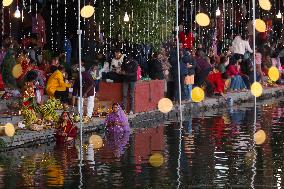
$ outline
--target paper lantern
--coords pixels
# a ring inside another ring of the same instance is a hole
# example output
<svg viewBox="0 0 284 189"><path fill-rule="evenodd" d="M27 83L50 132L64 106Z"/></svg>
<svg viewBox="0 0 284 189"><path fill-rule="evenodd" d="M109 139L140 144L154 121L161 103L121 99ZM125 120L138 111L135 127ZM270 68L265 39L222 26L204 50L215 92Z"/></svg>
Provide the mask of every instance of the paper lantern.
<svg viewBox="0 0 284 189"><path fill-rule="evenodd" d="M261 95L263 91L263 89L260 83L258 82L254 82L251 86L251 92L253 96L257 97L261 96Z"/></svg>
<svg viewBox="0 0 284 189"><path fill-rule="evenodd" d="M171 100L167 98L163 98L161 99L160 99L158 103L158 107L159 111L161 111L163 113L167 113L171 111L173 107L173 104Z"/></svg>
<svg viewBox="0 0 284 189"><path fill-rule="evenodd" d="M13 0L3 0L3 6L5 7L6 6L10 6L12 4Z"/></svg>
<svg viewBox="0 0 284 189"><path fill-rule="evenodd" d="M14 136L15 132L15 129L13 124L9 123L8 122L5 126L5 132L6 136L10 137Z"/></svg>
<svg viewBox="0 0 284 189"><path fill-rule="evenodd" d="M272 6L269 0L259 0L259 6L264 10L270 11L268 10L270 10Z"/></svg>
<svg viewBox="0 0 284 189"><path fill-rule="evenodd" d="M93 6L89 5L84 6L81 10L81 16L84 18L91 18L89 17L93 16L94 12L95 11Z"/></svg>
<svg viewBox="0 0 284 189"><path fill-rule="evenodd" d="M257 131L254 135L254 140L257 145L260 145L264 143L266 139L266 135L264 131L262 130Z"/></svg>
<svg viewBox="0 0 284 189"><path fill-rule="evenodd" d="M269 78L273 81L277 81L278 80L280 76L279 71L276 67L275 68L274 66L270 68L268 72L268 74Z"/></svg>
<svg viewBox="0 0 284 189"><path fill-rule="evenodd" d="M94 147L92 148L98 149L102 147L103 146L103 142L102 138L98 135L92 135L89 139L89 144L90 144Z"/></svg>
<svg viewBox="0 0 284 189"><path fill-rule="evenodd" d="M23 70L21 64L17 64L13 67L12 72L12 74L14 78L18 78L23 74Z"/></svg>
<svg viewBox="0 0 284 189"><path fill-rule="evenodd" d="M195 19L198 25L199 24L201 26L208 26L210 24L210 20L207 14L203 13L198 13L195 18Z"/></svg>
<svg viewBox="0 0 284 189"><path fill-rule="evenodd" d="M162 154L156 153L152 155L151 154L149 161L150 164L154 167L159 167L164 163L164 159Z"/></svg>
<svg viewBox="0 0 284 189"><path fill-rule="evenodd" d="M266 32L266 25L264 21L260 19L256 19L255 22L255 27L258 32Z"/></svg>
<svg viewBox="0 0 284 189"><path fill-rule="evenodd" d="M204 100L205 94L202 88L198 87L196 87L192 90L191 95L193 103L194 102L200 102Z"/></svg>

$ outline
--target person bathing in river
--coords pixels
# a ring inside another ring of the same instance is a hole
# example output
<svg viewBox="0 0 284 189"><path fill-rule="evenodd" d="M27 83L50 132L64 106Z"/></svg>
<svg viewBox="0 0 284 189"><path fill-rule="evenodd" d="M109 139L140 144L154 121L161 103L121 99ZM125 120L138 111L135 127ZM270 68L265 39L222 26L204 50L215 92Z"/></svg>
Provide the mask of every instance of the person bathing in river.
<svg viewBox="0 0 284 189"><path fill-rule="evenodd" d="M58 125L55 135L54 133L56 140L57 144L65 144L63 143L74 141L77 135L77 129L76 125L75 125L70 117L70 114L66 111L62 113L58 123Z"/></svg>
<svg viewBox="0 0 284 189"><path fill-rule="evenodd" d="M107 131L116 130L120 130L125 132L129 132L130 130L128 119L126 115L118 103L114 103L112 106L112 111L107 117L105 121L105 124Z"/></svg>

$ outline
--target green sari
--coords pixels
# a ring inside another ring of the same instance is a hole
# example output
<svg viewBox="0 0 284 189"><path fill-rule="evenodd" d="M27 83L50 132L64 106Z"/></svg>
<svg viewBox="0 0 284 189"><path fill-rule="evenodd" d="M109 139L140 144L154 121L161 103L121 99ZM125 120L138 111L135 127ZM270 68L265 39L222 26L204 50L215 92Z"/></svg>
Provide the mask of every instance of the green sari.
<svg viewBox="0 0 284 189"><path fill-rule="evenodd" d="M11 49L10 48L4 58L2 66L2 75L3 81L5 85L5 88L16 89L17 87L17 85L16 78L13 77L12 72L13 67L16 65L16 60L14 56L14 51Z"/></svg>

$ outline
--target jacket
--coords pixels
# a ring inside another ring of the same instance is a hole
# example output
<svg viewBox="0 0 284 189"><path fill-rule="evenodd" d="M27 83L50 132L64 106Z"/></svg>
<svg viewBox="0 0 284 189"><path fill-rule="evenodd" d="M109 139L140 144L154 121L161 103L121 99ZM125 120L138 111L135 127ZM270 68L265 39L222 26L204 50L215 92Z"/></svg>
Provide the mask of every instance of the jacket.
<svg viewBox="0 0 284 189"><path fill-rule="evenodd" d="M83 95L86 95L87 97L94 96L95 92L94 90L95 84L94 80L92 76L89 71L84 71L82 74L82 82L83 90L82 88ZM73 87L73 91L72 95L74 96L78 96L79 95L80 85L79 77L77 77L74 83Z"/></svg>
<svg viewBox="0 0 284 189"><path fill-rule="evenodd" d="M69 84L64 82L64 80L62 72L58 70L56 70L49 78L47 82L46 90L48 95L48 96L53 97L55 92L58 91L66 91L68 87L69 88L72 86Z"/></svg>
<svg viewBox="0 0 284 189"><path fill-rule="evenodd" d="M128 82L136 82L137 80L137 73L138 65L137 61L133 60L132 60L128 63L123 62L122 67L121 65L121 70L125 72L125 74L123 76L123 81Z"/></svg>

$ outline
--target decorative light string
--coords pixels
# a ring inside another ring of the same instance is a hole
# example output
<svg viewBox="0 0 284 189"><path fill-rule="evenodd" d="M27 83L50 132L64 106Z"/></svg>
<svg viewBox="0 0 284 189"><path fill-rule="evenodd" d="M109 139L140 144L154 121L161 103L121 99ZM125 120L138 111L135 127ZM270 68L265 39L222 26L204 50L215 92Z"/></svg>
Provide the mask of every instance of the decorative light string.
<svg viewBox="0 0 284 189"><path fill-rule="evenodd" d="M59 0L56 0L56 34L55 47L56 53L58 50L58 38L57 38L59 35Z"/></svg>
<svg viewBox="0 0 284 189"><path fill-rule="evenodd" d="M9 35L11 39L12 33L12 29L11 16L11 9L9 6Z"/></svg>
<svg viewBox="0 0 284 189"><path fill-rule="evenodd" d="M1 38L2 40L1 39L2 43L2 47L3 49L4 41L4 30L5 26L4 28L5 23L4 16L4 6L2 6L1 8L1 12L2 16L1 14L2 26L1 24L2 28L2 33Z"/></svg>
<svg viewBox="0 0 284 189"><path fill-rule="evenodd" d="M53 26L53 18L52 20L53 14L53 5L51 1L51 13L50 18L51 26L50 24L51 32L51 49L54 50L54 41Z"/></svg>

